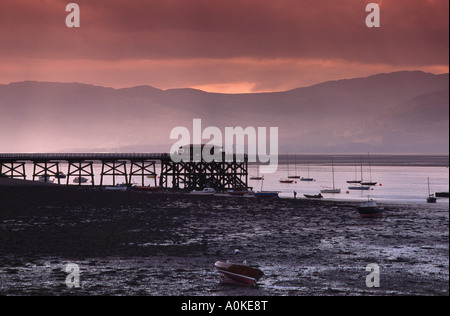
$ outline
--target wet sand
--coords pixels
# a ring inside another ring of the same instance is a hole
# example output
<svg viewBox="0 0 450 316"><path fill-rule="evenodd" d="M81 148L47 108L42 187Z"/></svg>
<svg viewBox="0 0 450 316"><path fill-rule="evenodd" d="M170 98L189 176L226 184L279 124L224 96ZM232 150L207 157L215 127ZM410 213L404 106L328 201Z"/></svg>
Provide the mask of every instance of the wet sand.
<svg viewBox="0 0 450 316"><path fill-rule="evenodd" d="M361 219L356 210L357 204L350 202L321 201L284 199L273 200L236 197L199 197L182 194L165 193L111 192L88 188L48 186L0 186L0 295L218 295L222 296L329 295L449 295L449 222L448 203L410 205L406 204L383 205L387 210L383 219ZM256 287L244 288L220 284L213 265L216 260L229 260L238 264L246 260L248 264L260 268L265 274ZM65 266L74 262L80 266L81 288L67 288ZM366 287L366 266L373 263L380 267L380 288Z"/></svg>

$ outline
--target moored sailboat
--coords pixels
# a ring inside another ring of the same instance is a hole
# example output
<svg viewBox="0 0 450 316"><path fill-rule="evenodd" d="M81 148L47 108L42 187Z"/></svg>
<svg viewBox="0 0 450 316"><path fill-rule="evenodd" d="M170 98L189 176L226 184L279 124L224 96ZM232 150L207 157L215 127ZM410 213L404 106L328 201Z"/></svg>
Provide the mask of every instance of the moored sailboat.
<svg viewBox="0 0 450 316"><path fill-rule="evenodd" d="M339 189L335 188L335 184L334 169L334 161L332 158L332 171L333 187L331 188L326 188L321 190L320 192L322 193L326 193L337 194L341 193L341 189Z"/></svg>
<svg viewBox="0 0 450 316"><path fill-rule="evenodd" d="M290 176L289 171L289 161L287 161L287 178L283 178L278 181L281 183L285 183L289 184L294 182L294 180L292 179L290 179L289 174Z"/></svg>
<svg viewBox="0 0 450 316"><path fill-rule="evenodd" d="M437 202L437 198L432 194L431 195L430 184L430 180L428 176L428 192L427 203L435 203Z"/></svg>
<svg viewBox="0 0 450 316"><path fill-rule="evenodd" d="M357 166L355 162L355 176L354 180L347 180L346 182L350 184L354 184L361 183L362 179L362 177L361 175L361 180L357 180ZM361 174L362 174L362 170L361 169ZM361 163L361 167L362 169L362 165Z"/></svg>
<svg viewBox="0 0 450 316"><path fill-rule="evenodd" d="M361 184L364 186L373 186L377 184L377 182L373 181L372 181L371 164L370 157L370 153L368 153L368 160L369 168L370 180L368 181L364 181L362 177L361 180Z"/></svg>
<svg viewBox="0 0 450 316"><path fill-rule="evenodd" d="M308 176L306 177L302 177L301 176L300 181L308 182L310 182L314 181L314 178L311 178L310 175L310 167L308 162L307 172Z"/></svg>
<svg viewBox="0 0 450 316"><path fill-rule="evenodd" d="M292 175L288 175L288 179L300 179L300 176L297 175L297 156L295 156L294 161L295 171L295 175L291 176Z"/></svg>

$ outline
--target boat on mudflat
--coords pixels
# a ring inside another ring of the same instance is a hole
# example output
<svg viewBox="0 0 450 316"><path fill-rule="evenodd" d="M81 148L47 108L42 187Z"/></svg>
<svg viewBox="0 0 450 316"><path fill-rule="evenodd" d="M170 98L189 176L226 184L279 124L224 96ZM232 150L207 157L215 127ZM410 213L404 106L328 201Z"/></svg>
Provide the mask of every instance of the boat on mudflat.
<svg viewBox="0 0 450 316"><path fill-rule="evenodd" d="M304 194L305 197L311 199L322 199L323 197L320 193L315 195L311 194Z"/></svg>
<svg viewBox="0 0 450 316"><path fill-rule="evenodd" d="M128 187L127 184L123 183L121 184L117 184L114 186L105 186L104 188L105 190L120 191L126 191Z"/></svg>
<svg viewBox="0 0 450 316"><path fill-rule="evenodd" d="M242 196L246 195L253 194L253 192L248 190L249 189L232 189L227 191L228 194L234 196Z"/></svg>
<svg viewBox="0 0 450 316"><path fill-rule="evenodd" d="M366 202L362 202L358 208L357 209L359 213L361 218L378 218L383 216L384 208L379 208L374 200L370 200Z"/></svg>
<svg viewBox="0 0 450 316"><path fill-rule="evenodd" d="M221 276L220 280L222 283L226 283L244 286L251 286L255 284L264 274L261 270L245 265L238 265L227 262L217 261L214 265L216 269L217 269Z"/></svg>
<svg viewBox="0 0 450 316"><path fill-rule="evenodd" d="M260 192L255 192L253 195L256 197L266 197L279 198L279 192L277 191L258 191Z"/></svg>
<svg viewBox="0 0 450 316"><path fill-rule="evenodd" d="M212 188L205 188L201 191L199 191L195 190L190 192L191 195L202 196L212 196L217 192Z"/></svg>

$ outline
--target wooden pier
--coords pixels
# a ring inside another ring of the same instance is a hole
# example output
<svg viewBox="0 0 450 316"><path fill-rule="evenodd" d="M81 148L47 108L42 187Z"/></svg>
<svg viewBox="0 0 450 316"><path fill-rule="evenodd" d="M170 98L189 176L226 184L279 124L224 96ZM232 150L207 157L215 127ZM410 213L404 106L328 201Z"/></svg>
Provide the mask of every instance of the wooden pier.
<svg viewBox="0 0 450 316"><path fill-rule="evenodd" d="M104 178L109 177L114 184L118 181L131 185L134 179L139 178L140 185L144 186L144 179L153 179L154 185L169 189L175 189L198 190L207 187L211 187L219 191L224 191L228 189L248 188L248 160L247 156L241 161L234 156L233 161L225 161L225 154L222 161L207 162L203 160L174 162L168 153L1 153L0 158L0 177L6 177L26 180L43 181L52 178L59 184L92 185L104 185ZM101 164L100 183L96 183L94 164ZM27 178L27 165L33 165L31 177ZM82 177L88 179L86 183L79 181ZM62 170L62 165L66 166L68 170ZM156 172L158 164L160 173Z"/></svg>

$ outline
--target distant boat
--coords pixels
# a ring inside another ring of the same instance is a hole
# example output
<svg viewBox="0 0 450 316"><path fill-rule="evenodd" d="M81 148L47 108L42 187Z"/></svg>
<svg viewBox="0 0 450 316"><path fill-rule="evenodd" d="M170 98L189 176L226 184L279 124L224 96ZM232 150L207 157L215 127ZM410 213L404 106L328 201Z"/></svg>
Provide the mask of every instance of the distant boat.
<svg viewBox="0 0 450 316"><path fill-rule="evenodd" d="M242 196L247 195L251 192L246 189L231 189L233 190L229 190L226 192L230 195L235 196Z"/></svg>
<svg viewBox="0 0 450 316"><path fill-rule="evenodd" d="M127 184L123 183L122 184L118 184L114 186L105 186L104 188L105 190L122 191L126 191L127 189Z"/></svg>
<svg viewBox="0 0 450 316"><path fill-rule="evenodd" d="M263 180L264 178L264 176L260 176L259 171L259 163L257 166L257 174L256 176L252 176L248 179L253 180Z"/></svg>
<svg viewBox="0 0 450 316"><path fill-rule="evenodd" d="M361 183L362 180L361 180L357 180L357 166L355 162L355 180L351 180L345 181L350 184L354 184ZM361 164L361 179L362 179L362 162Z"/></svg>
<svg viewBox="0 0 450 316"><path fill-rule="evenodd" d="M435 195L435 197L448 198L449 198L449 192L436 192Z"/></svg>
<svg viewBox="0 0 450 316"><path fill-rule="evenodd" d="M253 195L256 197L266 197L279 198L279 192L275 191L258 191L260 192L255 192Z"/></svg>
<svg viewBox="0 0 450 316"><path fill-rule="evenodd" d="M264 177L261 182L261 190L258 192L253 193L253 194L255 197L272 198L279 198L279 192L277 191L263 191L263 189Z"/></svg>
<svg viewBox="0 0 450 316"><path fill-rule="evenodd" d="M310 175L310 167L308 162L307 173L308 176L306 177L301 177L300 181L306 182L310 182L314 181L314 178L311 178Z"/></svg>
<svg viewBox="0 0 450 316"><path fill-rule="evenodd" d="M88 179L84 177L78 177L74 178L73 182L76 183L80 184L83 183L87 183L88 181Z"/></svg>
<svg viewBox="0 0 450 316"><path fill-rule="evenodd" d="M332 158L332 171L333 187L331 188L326 188L321 190L320 192L322 193L326 193L337 194L341 193L341 189L336 189L335 186L334 168L334 162Z"/></svg>
<svg viewBox="0 0 450 316"><path fill-rule="evenodd" d="M300 176L297 175L297 157L296 155L294 159L295 171L295 175L291 176L289 174L288 179L300 179Z"/></svg>
<svg viewBox="0 0 450 316"><path fill-rule="evenodd" d="M323 197L320 193L316 195L308 194L304 194L305 197L311 199L322 199Z"/></svg>
<svg viewBox="0 0 450 316"><path fill-rule="evenodd" d="M370 190L371 187L369 186L360 185L358 186L351 186L347 188L350 190Z"/></svg>
<svg viewBox="0 0 450 316"><path fill-rule="evenodd" d="M430 180L428 176L428 192L427 203L435 203L437 202L437 198L431 194L430 185Z"/></svg>
<svg viewBox="0 0 450 316"><path fill-rule="evenodd" d="M60 179L65 179L66 177L66 175L62 172L58 172L55 176L55 178Z"/></svg>
<svg viewBox="0 0 450 316"><path fill-rule="evenodd" d="M383 208L379 208L374 200L370 200L366 202L362 202L360 205L357 209L359 213L361 218L378 218L383 216L384 209Z"/></svg>
<svg viewBox="0 0 450 316"><path fill-rule="evenodd" d="M369 168L370 180L368 181L364 181L362 180L361 183L362 185L367 186L373 186L377 184L377 182L373 181L372 182L371 166L370 157L370 153L368 153L368 160ZM360 178L362 179L364 178Z"/></svg>
<svg viewBox="0 0 450 316"><path fill-rule="evenodd" d="M217 192L212 188L205 188L201 191L198 191L194 190L190 192L191 195L202 196L212 196Z"/></svg>
<svg viewBox="0 0 450 316"><path fill-rule="evenodd" d="M214 265L216 269L217 269L221 276L220 282L244 286L251 286L255 284L264 274L261 270L245 265L238 265L227 262L217 261Z"/></svg>
<svg viewBox="0 0 450 316"><path fill-rule="evenodd" d="M282 183L287 183L285 184L293 183L294 181L293 179L289 179L289 158L287 155L288 159L287 164L287 175L288 177L285 179L280 179L279 182Z"/></svg>
<svg viewBox="0 0 450 316"><path fill-rule="evenodd" d="M40 182L51 183L55 182L53 181L55 180L51 180L49 175L44 175L46 176L40 176L39 179Z"/></svg>

